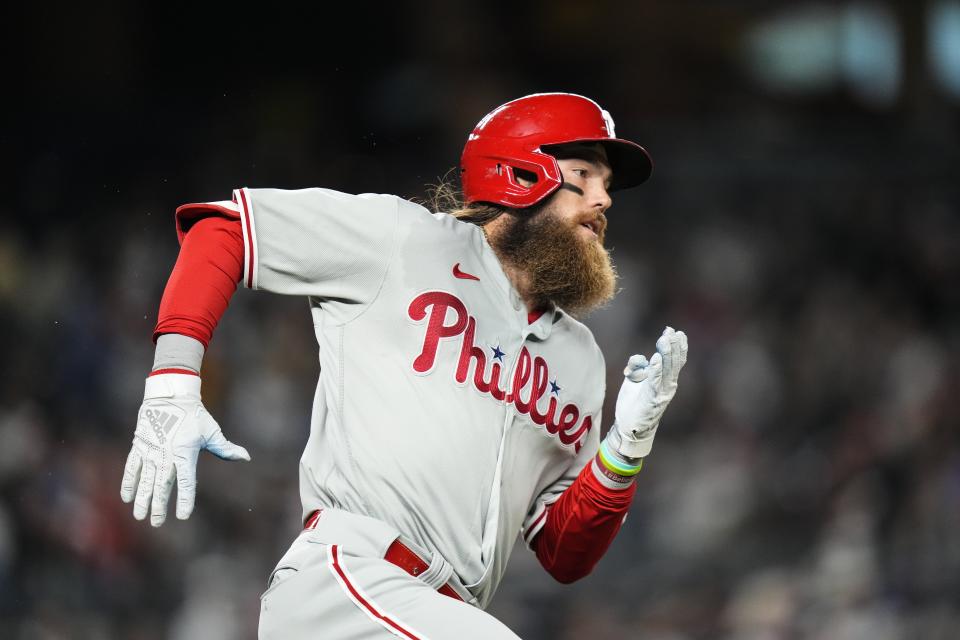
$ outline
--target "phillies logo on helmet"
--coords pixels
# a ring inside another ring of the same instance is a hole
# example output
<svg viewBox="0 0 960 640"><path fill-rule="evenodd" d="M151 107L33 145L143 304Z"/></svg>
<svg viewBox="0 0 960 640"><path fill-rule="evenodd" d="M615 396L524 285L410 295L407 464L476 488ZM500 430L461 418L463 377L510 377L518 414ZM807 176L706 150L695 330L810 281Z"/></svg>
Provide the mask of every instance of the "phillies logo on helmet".
<svg viewBox="0 0 960 640"><path fill-rule="evenodd" d="M455 374L456 381L462 385L470 379L477 390L507 404L513 404L518 413L529 416L534 423L541 426L565 446L572 446L579 451L592 425L592 418L588 415L581 417L579 408L571 402L561 407L556 396L551 393L545 407L541 408L550 378L547 362L541 356L532 356L525 346L521 349L514 367L511 384L507 385L509 375L501 364L503 354L498 348L489 369L485 351L474 344L477 319L469 314L463 302L455 295L441 291L429 291L416 296L409 305L407 312L410 319L418 323L427 322L421 350L411 365L415 372L425 376L433 371L441 341L459 337L459 357ZM447 319L452 313L452 319L448 324Z"/></svg>
<svg viewBox="0 0 960 640"><path fill-rule="evenodd" d="M608 135L611 138L615 138L615 127L614 122L609 112L605 109L601 109L602 117L605 123Z"/></svg>

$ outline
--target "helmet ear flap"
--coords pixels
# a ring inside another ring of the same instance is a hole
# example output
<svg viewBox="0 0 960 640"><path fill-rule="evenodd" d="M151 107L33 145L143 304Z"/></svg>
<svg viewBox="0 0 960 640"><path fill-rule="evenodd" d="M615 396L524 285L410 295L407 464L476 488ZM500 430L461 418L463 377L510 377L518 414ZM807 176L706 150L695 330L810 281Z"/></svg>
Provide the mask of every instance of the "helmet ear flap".
<svg viewBox="0 0 960 640"><path fill-rule="evenodd" d="M525 208L539 202L557 189L562 181L558 164L555 158L542 152L535 152L527 156L504 159L498 163L498 172L502 171L501 175L505 185L505 195L512 200L511 205L518 208Z"/></svg>
<svg viewBox="0 0 960 640"><path fill-rule="evenodd" d="M472 193L471 202L490 202L517 209L524 209L539 202L559 188L561 182L559 167L555 158L540 152L528 152L509 157L491 145L489 149L475 149L470 162L461 164L461 180L465 193Z"/></svg>
<svg viewBox="0 0 960 640"><path fill-rule="evenodd" d="M505 178L509 185L508 189L514 196L516 208L524 208L536 204L558 189L562 181L560 173L560 166L554 157L546 153L536 151L530 154L522 154L517 157L506 160L503 164L506 173Z"/></svg>

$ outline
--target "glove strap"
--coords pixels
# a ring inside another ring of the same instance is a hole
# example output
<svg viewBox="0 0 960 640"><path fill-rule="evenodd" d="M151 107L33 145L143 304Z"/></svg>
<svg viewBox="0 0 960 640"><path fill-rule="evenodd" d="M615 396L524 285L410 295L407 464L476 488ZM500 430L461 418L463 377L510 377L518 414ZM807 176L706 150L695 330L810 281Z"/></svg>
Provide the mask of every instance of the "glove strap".
<svg viewBox="0 0 960 640"><path fill-rule="evenodd" d="M656 425L639 437L633 437L623 434L615 423L608 433L607 440L609 440L611 449L621 456L627 459L637 459L646 457L650 452L652 448L653 441L658 425Z"/></svg>
<svg viewBox="0 0 960 640"><path fill-rule="evenodd" d="M155 372L146 378L144 400L179 397L200 400L201 379L198 374L191 372L165 373Z"/></svg>
<svg viewBox="0 0 960 640"><path fill-rule="evenodd" d="M158 369L151 372L147 377L154 376L164 374L175 374L192 375L199 376L199 373L188 369L174 368L164 368L162 369Z"/></svg>

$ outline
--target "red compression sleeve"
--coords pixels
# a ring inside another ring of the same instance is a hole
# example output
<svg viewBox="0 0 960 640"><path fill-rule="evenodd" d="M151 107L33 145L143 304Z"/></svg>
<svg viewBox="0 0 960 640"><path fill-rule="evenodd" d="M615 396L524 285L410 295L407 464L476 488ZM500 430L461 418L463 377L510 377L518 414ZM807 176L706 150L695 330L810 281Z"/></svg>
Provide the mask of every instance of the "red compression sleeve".
<svg viewBox="0 0 960 640"><path fill-rule="evenodd" d="M615 490L605 487L598 481L591 468L592 462L585 467L572 484L549 509L544 527L534 539L532 545L541 564L560 583L569 583L588 575L608 548L621 526L636 490L636 485L632 483L628 489Z"/></svg>
<svg viewBox="0 0 960 640"><path fill-rule="evenodd" d="M163 333L176 333L195 338L207 346L215 329L242 277L244 248L240 221L215 215L197 220L184 236L177 261L168 281L160 304L158 321L153 334L154 341Z"/></svg>

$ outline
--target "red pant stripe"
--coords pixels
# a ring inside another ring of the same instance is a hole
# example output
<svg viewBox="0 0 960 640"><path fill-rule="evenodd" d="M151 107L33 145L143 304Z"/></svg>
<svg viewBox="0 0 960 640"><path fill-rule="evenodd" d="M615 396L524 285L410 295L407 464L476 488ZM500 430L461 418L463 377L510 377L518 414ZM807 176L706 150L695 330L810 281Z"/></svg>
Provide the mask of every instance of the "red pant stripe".
<svg viewBox="0 0 960 640"><path fill-rule="evenodd" d="M422 640L420 636L416 635L385 615L368 599L361 594L358 589L354 586L340 562L338 545L332 545L328 550L329 563L336 577L340 583L348 592L352 600L360 606L367 614L396 635L411 640Z"/></svg>

